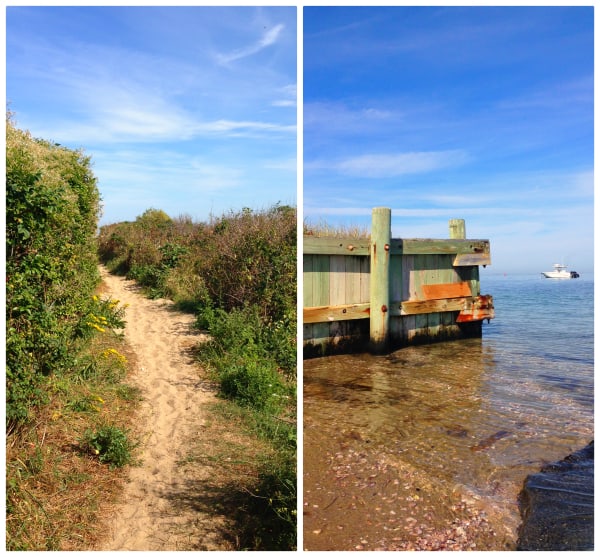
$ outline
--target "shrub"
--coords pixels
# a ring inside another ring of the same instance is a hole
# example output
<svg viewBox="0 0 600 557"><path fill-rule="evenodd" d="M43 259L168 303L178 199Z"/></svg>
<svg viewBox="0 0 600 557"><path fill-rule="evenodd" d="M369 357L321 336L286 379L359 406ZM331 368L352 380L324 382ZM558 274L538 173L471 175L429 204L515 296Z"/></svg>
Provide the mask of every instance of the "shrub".
<svg viewBox="0 0 600 557"><path fill-rule="evenodd" d="M220 373L220 390L223 395L234 400L243 406L248 406L258 410L273 413L280 409L284 402L285 388L274 366L263 360L250 359L226 366Z"/></svg>
<svg viewBox="0 0 600 557"><path fill-rule="evenodd" d="M89 158L79 151L73 151L52 143L32 137L28 132L17 129L9 115L7 119L6 166L6 364L7 422L14 425L27 421L32 407L45 401L43 382L50 373L69 368L73 362L73 345L80 316L87 311L93 291L99 281L95 243L95 235L99 210L99 194Z"/></svg>

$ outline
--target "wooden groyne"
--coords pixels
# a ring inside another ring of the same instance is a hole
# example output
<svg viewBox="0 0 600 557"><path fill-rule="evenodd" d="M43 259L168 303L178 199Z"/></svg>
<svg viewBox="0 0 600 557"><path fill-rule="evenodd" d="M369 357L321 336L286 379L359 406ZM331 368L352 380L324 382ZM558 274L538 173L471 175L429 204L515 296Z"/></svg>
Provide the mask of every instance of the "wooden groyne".
<svg viewBox="0 0 600 557"><path fill-rule="evenodd" d="M466 240L465 220L452 218L449 223L449 239L391 239L391 209L379 207L372 210L371 239L360 240L349 238L304 236L303 259L303 289L304 357L368 350L379 353L406 345L482 335L482 320L494 318L493 298L480 293L479 266L491 264L489 240Z"/></svg>

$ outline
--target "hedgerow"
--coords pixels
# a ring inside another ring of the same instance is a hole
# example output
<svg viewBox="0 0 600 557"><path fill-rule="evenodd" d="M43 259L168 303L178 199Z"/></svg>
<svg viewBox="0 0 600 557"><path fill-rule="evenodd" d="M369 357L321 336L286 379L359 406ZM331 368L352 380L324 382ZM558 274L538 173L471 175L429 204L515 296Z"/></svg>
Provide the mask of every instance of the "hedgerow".
<svg viewBox="0 0 600 557"><path fill-rule="evenodd" d="M212 309L218 309L226 312L251 308L258 316L263 343L285 373L294 375L296 367L296 213L293 207L276 205L268 210L260 211L245 209L214 218L208 223L194 223L186 216L172 219L161 210L149 209L133 222L124 222L103 226L100 230L98 242L100 258L110 270L136 280L147 289L150 296L171 298L182 308L201 314Z"/></svg>
<svg viewBox="0 0 600 557"><path fill-rule="evenodd" d="M71 367L74 363L72 344L76 342L82 319L93 303L92 294L99 280L95 242L95 234L100 207L100 197L89 158L80 151L71 150L54 143L32 137L29 132L17 129L10 115L7 119L6 174L6 417L10 427L27 422L32 408L45 400L44 380L51 374Z"/></svg>

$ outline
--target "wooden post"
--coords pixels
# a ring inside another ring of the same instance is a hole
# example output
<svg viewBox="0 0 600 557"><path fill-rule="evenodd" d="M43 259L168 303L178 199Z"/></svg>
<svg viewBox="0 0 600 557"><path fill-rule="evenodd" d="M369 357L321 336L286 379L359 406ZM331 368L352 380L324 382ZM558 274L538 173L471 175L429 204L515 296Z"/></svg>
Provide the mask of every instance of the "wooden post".
<svg viewBox="0 0 600 557"><path fill-rule="evenodd" d="M450 239L466 239L466 234L465 219L450 219L449 223L449 227Z"/></svg>
<svg viewBox="0 0 600 557"><path fill-rule="evenodd" d="M389 338L389 322L390 294L389 277L391 234L391 209L383 207L377 207L372 210L371 242L370 249L370 346L372 352L379 353L386 351Z"/></svg>

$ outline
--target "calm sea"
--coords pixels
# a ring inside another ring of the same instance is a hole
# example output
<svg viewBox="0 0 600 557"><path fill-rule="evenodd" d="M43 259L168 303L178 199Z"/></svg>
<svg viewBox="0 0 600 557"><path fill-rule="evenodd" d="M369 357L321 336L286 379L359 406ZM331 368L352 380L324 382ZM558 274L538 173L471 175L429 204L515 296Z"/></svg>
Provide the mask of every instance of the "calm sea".
<svg viewBox="0 0 600 557"><path fill-rule="evenodd" d="M493 294L497 317L488 324L484 323L484 342L493 350L499 387L514 390L513 379L526 379L532 387L519 395L530 397L526 404L535 408L540 395L546 399L552 395L555 403L591 420L593 407L594 319L594 285L592 276L581 275L579 279L548 279L533 275L513 276L481 275L481 292Z"/></svg>
<svg viewBox="0 0 600 557"><path fill-rule="evenodd" d="M377 540L381 547L391 547L406 529L400 522L394 539L390 514L380 520L392 485L403 480L401 474L392 479L390 470L410 470L424 483L418 501L430 501L428 513L422 513L423 529L441 527L449 521L444 502L456 494L483 507L500 534L481 550L511 548L520 519L517 498L526 476L584 446L593 438L594 368L593 334L594 284L592 275L569 280L544 279L539 275L489 275L481 271L481 293L493 295L496 318L483 324L483 338L404 348L386 356L363 354L322 358L304 361L304 505L311 510L305 518L305 546L309 549L352 549L368 540ZM398 491L389 512L395 518L420 509L398 508L403 492ZM349 500L365 502L355 512Z"/></svg>

